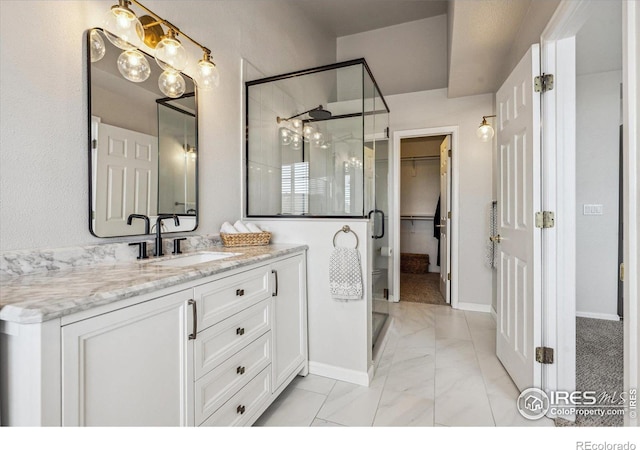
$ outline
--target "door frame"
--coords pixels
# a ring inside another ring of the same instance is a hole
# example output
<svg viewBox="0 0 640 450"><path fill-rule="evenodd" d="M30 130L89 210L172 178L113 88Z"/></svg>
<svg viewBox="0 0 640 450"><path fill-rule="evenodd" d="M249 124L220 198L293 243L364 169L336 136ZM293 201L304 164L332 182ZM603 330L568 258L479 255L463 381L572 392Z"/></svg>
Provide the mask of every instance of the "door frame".
<svg viewBox="0 0 640 450"><path fill-rule="evenodd" d="M555 88L543 95L542 165L543 170L542 189L542 209L555 211L558 219L555 228L545 230L543 237L543 344L556 349L556 364L545 365L543 371L544 386L546 390L575 390L576 363L575 315L576 311L576 245L574 237L575 221L576 88L575 59L575 35L593 11L593 3L587 0L562 1L541 35L541 72L554 74ZM637 37L640 9L635 2L623 1L623 81L624 85L623 110L625 129L623 137L623 154L626 170L624 174L624 207L625 235L624 252L625 272L629 274L638 273L638 180L636 171L638 163L637 135L638 107L637 101L638 77ZM639 358L638 331L638 279L628 275L625 284L624 315L624 388L627 393L630 387L638 387ZM624 425L638 425L638 418L631 419L627 413Z"/></svg>
<svg viewBox="0 0 640 450"><path fill-rule="evenodd" d="M393 239L393 265L394 269L393 292L388 299L397 303L400 299L400 213L401 160L400 147L402 139L443 135L451 135L451 147L452 151L451 164L451 211L452 215L449 240L450 244L451 266L450 303L452 308L458 308L458 284L459 238L459 155L458 142L459 126L445 126L441 127L402 130L394 131L390 153L391 166L389 170L393 177L389 187L393 191L389 193L389 198L393 200L391 209L392 219L390 220Z"/></svg>

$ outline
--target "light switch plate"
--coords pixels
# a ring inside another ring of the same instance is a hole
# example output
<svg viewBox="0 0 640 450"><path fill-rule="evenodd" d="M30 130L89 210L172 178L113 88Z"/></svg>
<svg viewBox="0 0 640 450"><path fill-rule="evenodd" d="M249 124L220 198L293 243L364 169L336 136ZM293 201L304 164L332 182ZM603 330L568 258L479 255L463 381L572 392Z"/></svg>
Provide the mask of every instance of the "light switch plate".
<svg viewBox="0 0 640 450"><path fill-rule="evenodd" d="M584 204L583 207L583 215L603 215L603 205L601 204Z"/></svg>

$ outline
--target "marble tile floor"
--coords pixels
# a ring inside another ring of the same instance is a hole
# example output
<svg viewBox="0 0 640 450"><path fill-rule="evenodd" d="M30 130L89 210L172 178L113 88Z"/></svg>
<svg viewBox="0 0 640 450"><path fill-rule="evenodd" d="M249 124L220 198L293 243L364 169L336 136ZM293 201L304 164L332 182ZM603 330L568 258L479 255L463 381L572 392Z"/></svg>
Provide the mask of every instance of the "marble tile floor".
<svg viewBox="0 0 640 450"><path fill-rule="evenodd" d="M455 310L448 306L402 302L389 304L390 324L374 378L370 386L364 387L311 374L306 377L297 377L291 384L257 421L255 426L355 426L359 427L380 426L448 426L452 427L473 426L553 426L553 422L546 418L536 421L525 420L516 409L516 401L519 391L495 355L495 321L490 314Z"/></svg>

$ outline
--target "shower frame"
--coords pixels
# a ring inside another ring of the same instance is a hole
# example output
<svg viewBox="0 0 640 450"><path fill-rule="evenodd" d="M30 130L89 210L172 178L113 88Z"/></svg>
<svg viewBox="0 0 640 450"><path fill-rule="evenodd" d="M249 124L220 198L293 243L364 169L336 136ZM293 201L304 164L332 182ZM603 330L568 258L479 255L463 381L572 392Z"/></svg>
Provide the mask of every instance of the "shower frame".
<svg viewBox="0 0 640 450"><path fill-rule="evenodd" d="M278 214L249 214L249 165L250 161L249 140L249 87L284 80L357 65L362 65L366 71L385 109L383 110L364 111L364 105L366 98L363 92L362 99L363 106L362 112L336 115L328 119L304 119L305 123L360 117L363 117L363 131L364 133L364 117L368 115L389 114L390 109L364 57L350 60L287 73L263 78L245 82L245 162L244 166L245 196L244 215L248 218L323 218L356 219L367 218L367 212L363 209L362 214L352 215L333 215L299 214L286 215ZM388 125L385 130L386 139L390 138ZM302 144L302 153L304 162L304 144ZM365 137L363 133L363 152L364 148ZM363 197L365 192L363 178Z"/></svg>

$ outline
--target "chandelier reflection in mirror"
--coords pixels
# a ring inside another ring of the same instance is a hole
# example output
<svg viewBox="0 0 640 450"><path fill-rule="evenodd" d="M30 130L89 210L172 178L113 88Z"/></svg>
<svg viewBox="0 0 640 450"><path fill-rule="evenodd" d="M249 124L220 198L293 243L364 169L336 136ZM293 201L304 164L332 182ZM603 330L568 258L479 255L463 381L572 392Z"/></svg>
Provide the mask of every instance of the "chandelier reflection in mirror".
<svg viewBox="0 0 640 450"><path fill-rule="evenodd" d="M163 71L158 80L158 86L163 94L171 98L178 98L184 94L186 83L181 73L189 66L189 60L187 52L178 39L179 35L203 50L203 58L199 60L195 69L195 79L199 90L209 90L219 85L219 72L211 57L211 50L194 40L174 25L159 16L136 0L119 0L117 5L112 6L107 13L104 21L105 35L114 45L123 50L118 60L118 69L123 77L133 82L144 82L150 75L151 71L147 58L139 49L144 45L155 50L154 58ZM99 61L105 54L105 43L96 31L92 30L90 37L90 53L92 62ZM132 3L147 13L139 18L131 8ZM166 33L163 27L167 28Z"/></svg>
<svg viewBox="0 0 640 450"><path fill-rule="evenodd" d="M332 118L332 113L319 104L319 106L287 118L276 117L277 124L281 124L280 133L280 140L282 145L289 146L294 150L300 149L303 141L312 143L324 149L329 149L330 143L321 129L320 125L314 125L312 121L320 121ZM299 119L299 116L309 115L309 119Z"/></svg>

